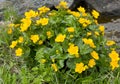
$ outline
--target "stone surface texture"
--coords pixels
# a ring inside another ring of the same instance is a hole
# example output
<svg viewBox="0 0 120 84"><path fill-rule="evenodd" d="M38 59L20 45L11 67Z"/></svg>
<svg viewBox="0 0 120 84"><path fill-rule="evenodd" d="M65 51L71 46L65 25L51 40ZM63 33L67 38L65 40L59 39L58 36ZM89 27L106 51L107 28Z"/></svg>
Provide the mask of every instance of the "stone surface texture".
<svg viewBox="0 0 120 84"><path fill-rule="evenodd" d="M95 9L101 13L105 14L103 15L116 16L120 16L120 0L85 0L87 4L88 4Z"/></svg>

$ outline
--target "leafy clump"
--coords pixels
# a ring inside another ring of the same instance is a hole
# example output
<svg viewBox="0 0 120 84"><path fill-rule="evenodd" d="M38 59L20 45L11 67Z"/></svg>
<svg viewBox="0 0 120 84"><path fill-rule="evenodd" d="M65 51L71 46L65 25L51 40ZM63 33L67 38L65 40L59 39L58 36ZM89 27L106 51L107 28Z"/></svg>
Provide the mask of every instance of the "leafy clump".
<svg viewBox="0 0 120 84"><path fill-rule="evenodd" d="M98 24L97 21L99 14L97 11L93 10L91 14L87 13L83 7L79 7L77 12L69 10L66 2L62 1L56 8L59 10L55 11L57 10L51 10L45 6L38 8L38 11L34 11L32 10L25 12L24 16L20 21L13 23L9 24L8 29L8 33L11 38L10 48L11 48L15 51L15 55L24 59L26 62L29 68L39 67L37 70L41 71L45 78L47 77L48 78L44 80L51 81L52 79L51 75L52 76L54 72L62 75L56 75L60 77L66 74L72 74L75 79L79 78L79 74L90 73L94 71L99 71L101 70L106 71L113 70L119 67L119 56L116 50L116 45L114 41L109 40L107 41L104 36L104 26Z"/></svg>

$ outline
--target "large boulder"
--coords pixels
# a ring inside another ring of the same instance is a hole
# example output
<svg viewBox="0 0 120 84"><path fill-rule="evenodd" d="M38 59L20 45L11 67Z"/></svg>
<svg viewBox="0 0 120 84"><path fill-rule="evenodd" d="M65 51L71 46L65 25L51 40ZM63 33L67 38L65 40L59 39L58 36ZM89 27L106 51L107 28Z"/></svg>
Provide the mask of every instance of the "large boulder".
<svg viewBox="0 0 120 84"><path fill-rule="evenodd" d="M3 18L3 12L6 8L7 9L11 7L14 7L18 12L18 14L23 15L24 12L30 10L30 9L37 10L37 8L41 7L42 6L46 6L52 9L53 8L54 9L56 5L58 5L61 0L0 0L0 20L4 19ZM68 7L70 7L74 0L63 0L66 1L68 3Z"/></svg>
<svg viewBox="0 0 120 84"><path fill-rule="evenodd" d="M52 8L54 6L58 5L61 0L7 0L5 1L10 1L14 4L12 5L16 7L14 8L17 8L20 14L30 9L35 9L35 10L39 7L44 6L48 6L46 7ZM68 7L72 5L71 4L73 3L73 0L63 0L66 1L68 3Z"/></svg>
<svg viewBox="0 0 120 84"><path fill-rule="evenodd" d="M91 7L95 9L101 13L103 14L101 15L110 16L120 16L120 0L85 0L86 4L88 4L89 7L91 8Z"/></svg>

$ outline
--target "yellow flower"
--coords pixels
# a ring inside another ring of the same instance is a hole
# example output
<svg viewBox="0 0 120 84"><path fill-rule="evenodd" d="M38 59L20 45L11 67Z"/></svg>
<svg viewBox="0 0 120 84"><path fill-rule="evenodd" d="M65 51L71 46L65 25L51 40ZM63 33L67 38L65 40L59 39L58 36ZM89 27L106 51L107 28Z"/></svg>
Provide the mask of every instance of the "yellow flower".
<svg viewBox="0 0 120 84"><path fill-rule="evenodd" d="M7 32L8 34L12 34L12 28L9 28Z"/></svg>
<svg viewBox="0 0 120 84"><path fill-rule="evenodd" d="M103 36L104 34L105 27L103 26L99 26L99 30L102 32Z"/></svg>
<svg viewBox="0 0 120 84"><path fill-rule="evenodd" d="M78 46L73 45L75 44L70 44L70 45L68 49L69 50L67 50L70 55L74 55L78 54Z"/></svg>
<svg viewBox="0 0 120 84"><path fill-rule="evenodd" d="M94 20L95 24L98 24L98 21L96 20Z"/></svg>
<svg viewBox="0 0 120 84"><path fill-rule="evenodd" d="M91 21L87 19L86 18L85 23L88 25L92 24L91 23Z"/></svg>
<svg viewBox="0 0 120 84"><path fill-rule="evenodd" d="M88 66L87 65L83 66L86 68L84 69L88 69Z"/></svg>
<svg viewBox="0 0 120 84"><path fill-rule="evenodd" d="M93 58L97 60L99 59L98 53L95 51L93 51L90 53Z"/></svg>
<svg viewBox="0 0 120 84"><path fill-rule="evenodd" d="M26 31L31 24L31 19L27 18L24 18L20 21L22 22L20 26L20 31L22 32Z"/></svg>
<svg viewBox="0 0 120 84"><path fill-rule="evenodd" d="M82 13L82 17L83 15L84 17L88 15L87 13Z"/></svg>
<svg viewBox="0 0 120 84"><path fill-rule="evenodd" d="M20 26L20 24L15 24L14 28L15 26L15 28Z"/></svg>
<svg viewBox="0 0 120 84"><path fill-rule="evenodd" d="M74 36L75 35L70 35L70 38L73 38Z"/></svg>
<svg viewBox="0 0 120 84"><path fill-rule="evenodd" d="M59 34L55 39L55 42L63 42L65 40L66 36L66 35Z"/></svg>
<svg viewBox="0 0 120 84"><path fill-rule="evenodd" d="M99 32L95 31L95 35L98 36L99 36Z"/></svg>
<svg viewBox="0 0 120 84"><path fill-rule="evenodd" d="M110 66L112 67L112 71L113 70L118 67L119 67L119 63L118 65L119 59L120 61L119 55L114 49L113 52L112 50L110 54L109 52L109 56L111 59Z"/></svg>
<svg viewBox="0 0 120 84"><path fill-rule="evenodd" d="M83 25L84 28L88 26L87 25L85 22Z"/></svg>
<svg viewBox="0 0 120 84"><path fill-rule="evenodd" d="M93 68L96 64L94 59L90 59L88 65L88 66L92 68L92 66Z"/></svg>
<svg viewBox="0 0 120 84"><path fill-rule="evenodd" d="M51 12L47 15L52 16L56 15L56 13L55 12Z"/></svg>
<svg viewBox="0 0 120 84"><path fill-rule="evenodd" d="M76 17L80 17L80 13L78 12L73 11L69 14L71 14Z"/></svg>
<svg viewBox="0 0 120 84"><path fill-rule="evenodd" d="M15 26L15 24L11 23L7 26L10 27L11 27L11 28Z"/></svg>
<svg viewBox="0 0 120 84"><path fill-rule="evenodd" d="M31 10L27 12L25 12L25 14L26 18L30 18L35 17L39 14L38 13L32 10Z"/></svg>
<svg viewBox="0 0 120 84"><path fill-rule="evenodd" d="M69 27L67 28L68 32L74 32L74 28L73 27Z"/></svg>
<svg viewBox="0 0 120 84"><path fill-rule="evenodd" d="M57 65L54 63L50 65L52 66L52 67L55 71L56 73L58 70Z"/></svg>
<svg viewBox="0 0 120 84"><path fill-rule="evenodd" d="M116 61L120 60L119 55L114 49L110 54L109 52L109 57L110 57L112 61Z"/></svg>
<svg viewBox="0 0 120 84"><path fill-rule="evenodd" d="M86 19L84 18L80 18L79 21L79 23L83 24L84 22L85 24Z"/></svg>
<svg viewBox="0 0 120 84"><path fill-rule="evenodd" d="M46 59L40 59L40 61L39 62L43 64L46 62Z"/></svg>
<svg viewBox="0 0 120 84"><path fill-rule="evenodd" d="M22 53L22 50L23 49L19 48L15 50L16 56L20 56L24 53Z"/></svg>
<svg viewBox="0 0 120 84"><path fill-rule="evenodd" d="M34 42L32 43L36 43L39 39L39 35L31 35L30 39Z"/></svg>
<svg viewBox="0 0 120 84"><path fill-rule="evenodd" d="M84 43L89 45L90 47L95 48L97 47L95 46L93 40L91 39L83 38L82 40Z"/></svg>
<svg viewBox="0 0 120 84"><path fill-rule="evenodd" d="M119 67L119 65L118 61L112 61L111 60L110 65L112 68L113 71L114 69Z"/></svg>
<svg viewBox="0 0 120 84"><path fill-rule="evenodd" d="M91 22L91 21L87 19L83 18L81 18L77 21L82 24L84 28L92 23Z"/></svg>
<svg viewBox="0 0 120 84"><path fill-rule="evenodd" d="M43 26L48 24L48 18L41 18L40 20L36 20L37 25L41 24Z"/></svg>
<svg viewBox="0 0 120 84"><path fill-rule="evenodd" d="M77 58L80 57L79 53L75 54L76 59Z"/></svg>
<svg viewBox="0 0 120 84"><path fill-rule="evenodd" d="M59 54L59 50L56 50L56 54Z"/></svg>
<svg viewBox="0 0 120 84"><path fill-rule="evenodd" d="M61 1L58 6L55 7L58 8L69 8L67 6L67 2L63 1Z"/></svg>
<svg viewBox="0 0 120 84"><path fill-rule="evenodd" d="M85 65L81 62L82 63L76 63L75 72L82 73L84 70L85 72L86 67L83 66Z"/></svg>
<svg viewBox="0 0 120 84"><path fill-rule="evenodd" d="M18 40L19 43L22 43L24 39L23 38L21 35Z"/></svg>
<svg viewBox="0 0 120 84"><path fill-rule="evenodd" d="M41 7L37 9L40 11L40 14L45 13L51 10L49 9L51 8L49 8L45 6Z"/></svg>
<svg viewBox="0 0 120 84"><path fill-rule="evenodd" d="M99 14L97 11L93 10L92 13L93 16L96 20L98 18Z"/></svg>
<svg viewBox="0 0 120 84"><path fill-rule="evenodd" d="M12 45L11 43L10 48L14 48L17 44L17 41L12 41Z"/></svg>
<svg viewBox="0 0 120 84"><path fill-rule="evenodd" d="M106 45L109 46L111 46L115 44L115 42L111 40L107 41Z"/></svg>
<svg viewBox="0 0 120 84"><path fill-rule="evenodd" d="M93 34L91 32L87 32L87 36L89 36Z"/></svg>
<svg viewBox="0 0 120 84"><path fill-rule="evenodd" d="M84 8L80 6L78 9L79 12L85 13L85 9Z"/></svg>
<svg viewBox="0 0 120 84"><path fill-rule="evenodd" d="M51 31L47 31L46 33L49 39L50 37L51 39L52 34Z"/></svg>
<svg viewBox="0 0 120 84"><path fill-rule="evenodd" d="M38 43L40 44L38 45L42 45L43 43L43 41L41 39Z"/></svg>
<svg viewBox="0 0 120 84"><path fill-rule="evenodd" d="M53 57L52 60L53 64L55 61L55 59Z"/></svg>

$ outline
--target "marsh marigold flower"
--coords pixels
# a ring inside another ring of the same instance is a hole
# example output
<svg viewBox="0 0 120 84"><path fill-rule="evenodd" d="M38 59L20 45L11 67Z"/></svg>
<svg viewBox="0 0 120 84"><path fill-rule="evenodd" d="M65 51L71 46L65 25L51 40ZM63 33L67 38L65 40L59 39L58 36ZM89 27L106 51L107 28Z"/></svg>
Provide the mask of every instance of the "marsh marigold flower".
<svg viewBox="0 0 120 84"><path fill-rule="evenodd" d="M39 35L31 35L30 39L34 42L32 43L36 43L39 39Z"/></svg>
<svg viewBox="0 0 120 84"><path fill-rule="evenodd" d="M112 50L110 54L109 52L109 57L110 57L112 61L116 61L120 60L119 55L114 49L113 52Z"/></svg>
<svg viewBox="0 0 120 84"><path fill-rule="evenodd" d="M93 51L90 53L93 58L97 60L99 59L98 53L95 51Z"/></svg>
<svg viewBox="0 0 120 84"><path fill-rule="evenodd" d="M119 56L119 54L114 50L109 53L109 57L111 58L110 66L112 67L112 71L113 70L118 67L119 67L119 63L118 63L120 59Z"/></svg>
<svg viewBox="0 0 120 84"><path fill-rule="evenodd" d="M84 8L80 6L81 7L77 8L79 12L85 13L85 9Z"/></svg>
<svg viewBox="0 0 120 84"><path fill-rule="evenodd" d="M78 46L73 45L75 44L70 44L70 45L68 49L69 50L67 50L70 55L77 55L78 53Z"/></svg>
<svg viewBox="0 0 120 84"><path fill-rule="evenodd" d="M71 11L71 13L69 13L76 17L80 17L80 13L79 12Z"/></svg>
<svg viewBox="0 0 120 84"><path fill-rule="evenodd" d="M27 12L25 12L25 14L26 18L30 18L35 17L39 14L38 13L32 10L31 10Z"/></svg>
<svg viewBox="0 0 120 84"><path fill-rule="evenodd" d="M16 25L12 23L11 23L7 26L10 27L14 27Z"/></svg>
<svg viewBox="0 0 120 84"><path fill-rule="evenodd" d="M68 32L74 32L75 31L73 27L69 27L67 28Z"/></svg>
<svg viewBox="0 0 120 84"><path fill-rule="evenodd" d="M55 42L63 42L65 40L66 36L66 35L59 34L55 39Z"/></svg>
<svg viewBox="0 0 120 84"><path fill-rule="evenodd" d="M52 35L51 31L47 31L46 33L48 38L51 38Z"/></svg>
<svg viewBox="0 0 120 84"><path fill-rule="evenodd" d="M100 32L101 30L102 35L104 35L105 27L101 25L99 27Z"/></svg>
<svg viewBox="0 0 120 84"><path fill-rule="evenodd" d="M82 73L84 70L85 72L86 67L83 66L85 65L81 62L82 63L76 63L75 72Z"/></svg>
<svg viewBox="0 0 120 84"><path fill-rule="evenodd" d="M62 8L60 7L65 8L69 8L67 6L67 2L63 1L62 1L58 4L59 5L55 7L58 8Z"/></svg>
<svg viewBox="0 0 120 84"><path fill-rule="evenodd" d="M15 41L12 41L12 45L11 43L10 48L14 48L17 44L19 42Z"/></svg>
<svg viewBox="0 0 120 84"><path fill-rule="evenodd" d="M89 45L90 47L95 48L97 47L95 46L93 40L91 39L83 38L82 40L84 43Z"/></svg>
<svg viewBox="0 0 120 84"><path fill-rule="evenodd" d="M22 43L24 39L21 35L18 40L19 43Z"/></svg>
<svg viewBox="0 0 120 84"><path fill-rule="evenodd" d="M100 13L94 10L92 12L93 17L96 19L98 18L99 14Z"/></svg>
<svg viewBox="0 0 120 84"><path fill-rule="evenodd" d="M15 50L16 56L21 56L22 54L22 50L23 49L19 48Z"/></svg>
<svg viewBox="0 0 120 84"><path fill-rule="evenodd" d="M40 45L44 44L43 43L43 41L41 40L37 43Z"/></svg>
<svg viewBox="0 0 120 84"><path fill-rule="evenodd" d="M48 18L41 18L40 20L36 20L37 25L42 24L40 25L44 26L48 24Z"/></svg>
<svg viewBox="0 0 120 84"><path fill-rule="evenodd" d="M99 36L100 35L99 32L96 31L94 32L96 36Z"/></svg>
<svg viewBox="0 0 120 84"><path fill-rule="evenodd" d="M113 71L114 69L119 67L119 65L118 61L112 61L111 60L110 65L112 68Z"/></svg>
<svg viewBox="0 0 120 84"><path fill-rule="evenodd" d="M115 42L111 40L107 41L106 44L107 46L111 46L115 44Z"/></svg>
<svg viewBox="0 0 120 84"><path fill-rule="evenodd" d="M87 36L89 36L93 34L91 32L87 32Z"/></svg>
<svg viewBox="0 0 120 84"><path fill-rule="evenodd" d="M30 26L32 22L31 19L28 18L24 18L20 21L22 22L20 26L20 31L22 32L27 31L28 27Z"/></svg>
<svg viewBox="0 0 120 84"><path fill-rule="evenodd" d="M41 12L39 12L40 14L45 13L51 10L49 9L51 8L45 7L47 6L43 6L37 9Z"/></svg>
<svg viewBox="0 0 120 84"><path fill-rule="evenodd" d="M96 64L94 59L90 59L88 65L88 66L92 68L92 66L93 68Z"/></svg>
<svg viewBox="0 0 120 84"><path fill-rule="evenodd" d="M39 62L43 64L46 62L46 59L40 59Z"/></svg>
<svg viewBox="0 0 120 84"><path fill-rule="evenodd" d="M57 65L55 63L51 64L51 65L55 72L59 71L58 70Z"/></svg>
<svg viewBox="0 0 120 84"><path fill-rule="evenodd" d="M12 34L12 28L9 28L7 32L8 34Z"/></svg>

